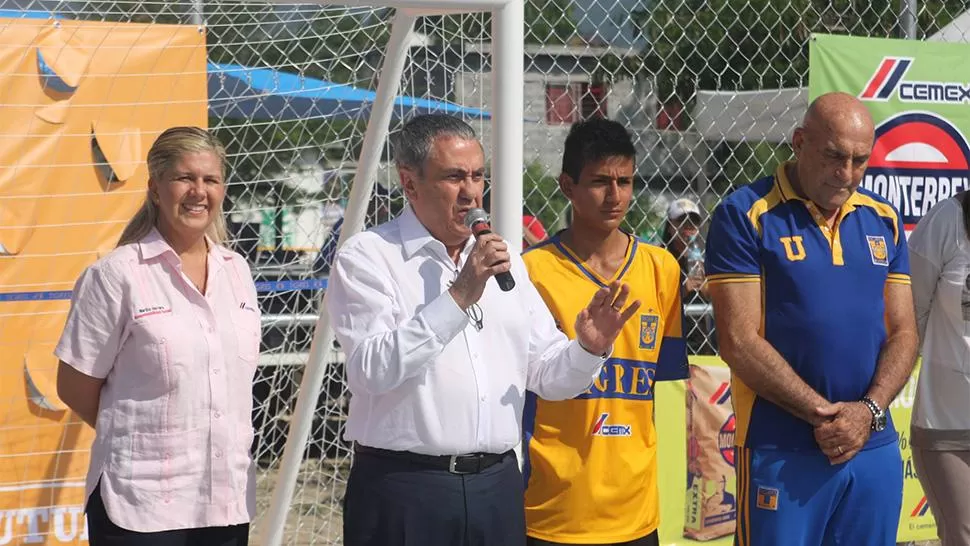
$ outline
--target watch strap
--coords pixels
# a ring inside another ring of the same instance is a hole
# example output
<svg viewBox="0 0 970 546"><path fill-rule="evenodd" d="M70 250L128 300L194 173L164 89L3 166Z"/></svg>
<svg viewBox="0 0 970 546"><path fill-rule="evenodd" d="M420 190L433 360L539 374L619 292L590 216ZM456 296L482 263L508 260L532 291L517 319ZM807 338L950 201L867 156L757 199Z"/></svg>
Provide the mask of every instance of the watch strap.
<svg viewBox="0 0 970 546"><path fill-rule="evenodd" d="M872 414L872 419L870 427L872 431L879 431L885 428L885 412L880 408L878 404L870 398L866 396L861 399L861 402L865 404Z"/></svg>
<svg viewBox="0 0 970 546"><path fill-rule="evenodd" d="M868 408L872 414L874 418L881 416L883 414L883 410L879 406L877 403L867 396L860 399Z"/></svg>

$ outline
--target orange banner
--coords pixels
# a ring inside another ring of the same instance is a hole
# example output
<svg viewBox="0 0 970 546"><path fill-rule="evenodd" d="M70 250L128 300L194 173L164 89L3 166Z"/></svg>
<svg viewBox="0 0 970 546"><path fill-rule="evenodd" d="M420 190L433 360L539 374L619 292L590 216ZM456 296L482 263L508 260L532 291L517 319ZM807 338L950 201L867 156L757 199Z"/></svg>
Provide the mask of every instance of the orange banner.
<svg viewBox="0 0 970 546"><path fill-rule="evenodd" d="M113 248L123 227L144 198L147 181L145 155L158 133L173 125L207 126L205 35L195 27L54 20L0 19L0 102L3 114L0 118L0 544L85 544L87 531L82 512L84 479L93 432L66 408L56 395L56 359L52 354L67 313L69 292L82 269Z"/></svg>

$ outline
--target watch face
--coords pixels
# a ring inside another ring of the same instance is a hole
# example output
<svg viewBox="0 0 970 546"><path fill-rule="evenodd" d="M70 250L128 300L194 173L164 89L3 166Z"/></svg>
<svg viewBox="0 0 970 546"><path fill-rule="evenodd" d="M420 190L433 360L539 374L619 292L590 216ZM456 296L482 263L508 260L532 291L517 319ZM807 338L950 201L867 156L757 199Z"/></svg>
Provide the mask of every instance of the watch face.
<svg viewBox="0 0 970 546"><path fill-rule="evenodd" d="M879 432L885 429L887 425L887 418L884 413L879 416L874 418L873 426L875 431Z"/></svg>

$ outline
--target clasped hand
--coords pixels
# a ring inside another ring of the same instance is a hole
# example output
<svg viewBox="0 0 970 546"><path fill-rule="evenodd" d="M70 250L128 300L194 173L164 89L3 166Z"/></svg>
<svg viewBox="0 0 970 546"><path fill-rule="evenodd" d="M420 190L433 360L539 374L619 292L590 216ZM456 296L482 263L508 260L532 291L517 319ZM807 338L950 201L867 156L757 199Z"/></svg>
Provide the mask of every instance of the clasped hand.
<svg viewBox="0 0 970 546"><path fill-rule="evenodd" d="M872 414L866 405L861 402L838 402L816 409L816 414L822 419L814 428L814 438L832 465L842 464L850 460L862 449L869 438L871 433Z"/></svg>

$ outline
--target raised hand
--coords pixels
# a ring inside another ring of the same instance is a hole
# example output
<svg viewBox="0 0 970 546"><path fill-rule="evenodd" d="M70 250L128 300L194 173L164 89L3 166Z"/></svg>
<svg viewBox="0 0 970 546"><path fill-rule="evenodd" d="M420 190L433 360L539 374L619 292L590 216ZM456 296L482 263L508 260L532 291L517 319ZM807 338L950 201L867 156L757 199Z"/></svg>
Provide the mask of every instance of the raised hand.
<svg viewBox="0 0 970 546"><path fill-rule="evenodd" d="M602 288L596 292L588 305L578 314L575 325L576 337L580 344L588 351L593 354L605 354L610 348L624 325L636 312L640 307L641 303L638 299L626 307L629 291L629 286L615 281L608 287Z"/></svg>

